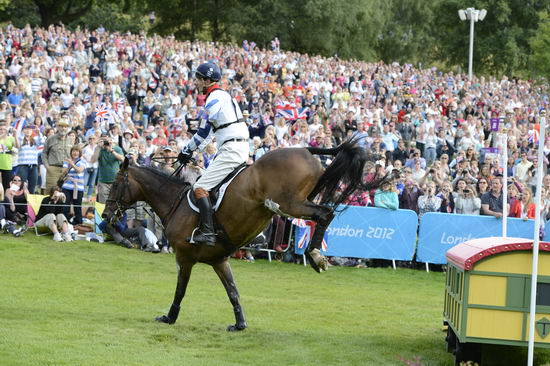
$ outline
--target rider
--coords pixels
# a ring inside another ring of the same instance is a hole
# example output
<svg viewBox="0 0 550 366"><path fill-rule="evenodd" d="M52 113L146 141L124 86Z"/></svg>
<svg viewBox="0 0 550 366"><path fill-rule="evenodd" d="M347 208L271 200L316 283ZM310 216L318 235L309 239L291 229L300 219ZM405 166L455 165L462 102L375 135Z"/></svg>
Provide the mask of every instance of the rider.
<svg viewBox="0 0 550 366"><path fill-rule="evenodd" d="M178 160L185 165L191 158L192 152L201 146L205 147L211 139L215 137L218 149L218 153L216 157L193 186L194 192L200 212L200 225L198 233L193 238L196 243L204 243L208 245L215 245L216 237L213 224L213 212L208 192L218 184L237 167L248 160L249 154L249 135L248 128L238 104L227 91L223 90L218 84L221 78L221 70L215 63L205 62L198 67L195 74L199 91L206 94L205 106L199 116L200 122L199 129L179 155Z"/></svg>

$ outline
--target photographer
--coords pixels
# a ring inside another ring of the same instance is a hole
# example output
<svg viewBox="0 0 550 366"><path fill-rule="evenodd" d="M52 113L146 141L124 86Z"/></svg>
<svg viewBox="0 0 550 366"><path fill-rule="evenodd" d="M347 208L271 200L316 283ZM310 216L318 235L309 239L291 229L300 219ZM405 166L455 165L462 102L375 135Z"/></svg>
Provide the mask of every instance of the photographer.
<svg viewBox="0 0 550 366"><path fill-rule="evenodd" d="M58 188L55 187L50 189L50 195L46 197L41 201L41 205L35 221L34 226L39 230L50 230L54 235L53 240L57 242L65 241L69 242L73 241L69 231L68 221L66 217L63 213L64 210L63 205L65 203L66 197Z"/></svg>
<svg viewBox="0 0 550 366"><path fill-rule="evenodd" d="M524 188L522 193L517 196L517 200L514 201L510 208L509 217L521 218L525 220L531 219L535 219L536 206L533 201L533 195L531 189L526 187Z"/></svg>
<svg viewBox="0 0 550 366"><path fill-rule="evenodd" d="M455 213L459 214L476 215L480 215L481 202L480 198L477 197L477 193L474 186L470 185L465 187L458 195L455 202Z"/></svg>
<svg viewBox="0 0 550 366"><path fill-rule="evenodd" d="M96 149L91 159L92 163L98 161L98 177L97 198L97 202L105 203L109 195L111 185L114 181L119 169L120 162L124 161L124 156L121 148L113 143L109 137L104 135L99 144L100 148Z"/></svg>
<svg viewBox="0 0 550 366"><path fill-rule="evenodd" d="M418 198L418 206L419 212L418 211L419 220L422 216L422 215L428 212L439 212L440 210L442 199L436 196L436 186L434 182L428 182L426 188L426 193Z"/></svg>
<svg viewBox="0 0 550 366"><path fill-rule="evenodd" d="M453 182L453 185L456 185L459 180L462 179L468 184L472 184L475 185L477 182L477 178L473 176L472 172L469 168L469 162L464 159L459 162Z"/></svg>

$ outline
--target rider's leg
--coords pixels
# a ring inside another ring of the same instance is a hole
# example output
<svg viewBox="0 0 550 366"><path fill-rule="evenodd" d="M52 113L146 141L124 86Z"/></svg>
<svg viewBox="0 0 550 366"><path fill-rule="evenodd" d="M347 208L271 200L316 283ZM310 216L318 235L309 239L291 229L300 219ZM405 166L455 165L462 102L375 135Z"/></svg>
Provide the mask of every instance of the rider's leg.
<svg viewBox="0 0 550 366"><path fill-rule="evenodd" d="M213 211L208 192L202 188L196 188L194 191L197 202L200 212L200 225L198 233L194 235L193 240L197 243L203 243L209 245L215 245L216 239L216 235L214 230L213 219Z"/></svg>

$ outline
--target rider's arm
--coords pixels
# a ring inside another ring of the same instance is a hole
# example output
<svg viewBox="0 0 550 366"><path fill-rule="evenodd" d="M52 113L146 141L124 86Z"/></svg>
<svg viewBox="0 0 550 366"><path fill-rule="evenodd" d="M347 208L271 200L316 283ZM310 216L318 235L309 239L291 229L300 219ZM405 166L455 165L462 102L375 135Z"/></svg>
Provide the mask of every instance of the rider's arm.
<svg viewBox="0 0 550 366"><path fill-rule="evenodd" d="M213 137L212 128L210 123L206 119L202 119L198 130L186 146L181 150L185 153L189 153L196 150L201 145L204 147Z"/></svg>

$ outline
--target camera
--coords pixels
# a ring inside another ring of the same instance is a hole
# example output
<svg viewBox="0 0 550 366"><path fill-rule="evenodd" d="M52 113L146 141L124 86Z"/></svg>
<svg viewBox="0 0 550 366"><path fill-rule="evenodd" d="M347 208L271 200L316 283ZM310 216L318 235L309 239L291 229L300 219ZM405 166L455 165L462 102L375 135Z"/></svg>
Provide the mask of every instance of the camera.
<svg viewBox="0 0 550 366"><path fill-rule="evenodd" d="M104 141L103 145L106 146L110 146L110 142L108 141Z"/></svg>
<svg viewBox="0 0 550 366"><path fill-rule="evenodd" d="M463 190L463 193L468 194L472 192L468 189L464 189L466 190Z"/></svg>
<svg viewBox="0 0 550 366"><path fill-rule="evenodd" d="M430 174L434 174L435 173L435 169L431 168L433 169L430 169L429 172Z"/></svg>

